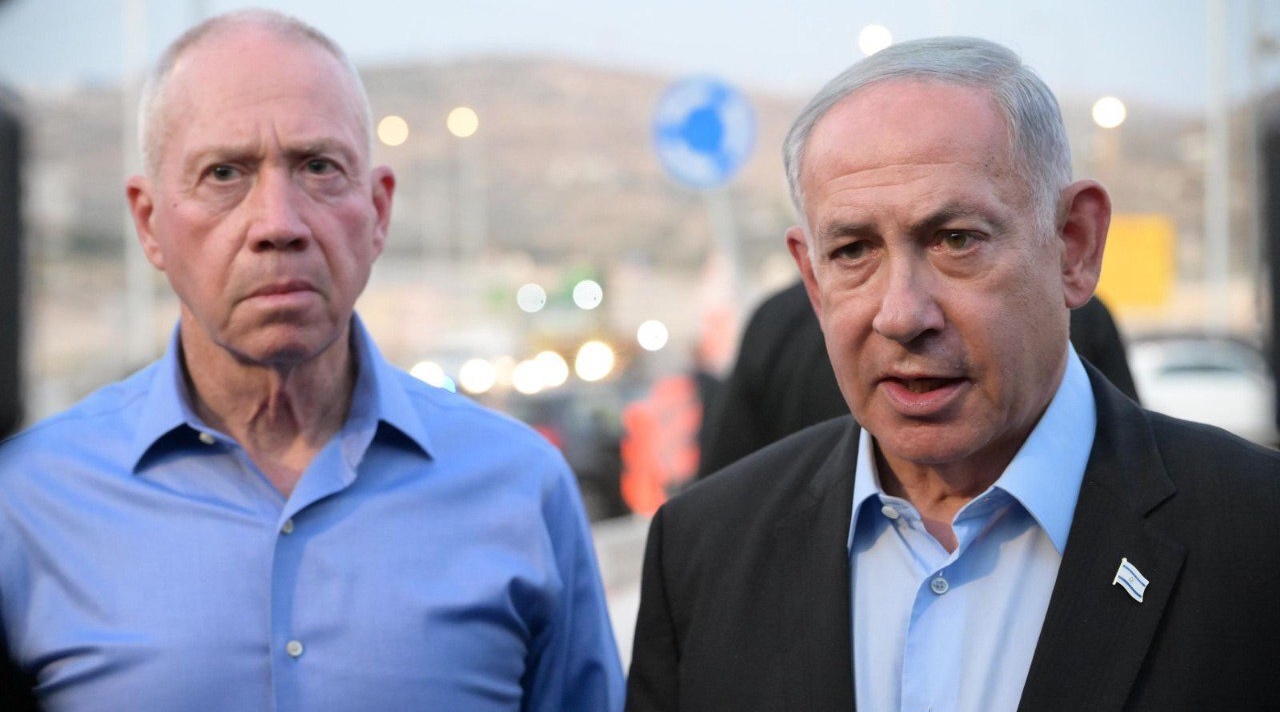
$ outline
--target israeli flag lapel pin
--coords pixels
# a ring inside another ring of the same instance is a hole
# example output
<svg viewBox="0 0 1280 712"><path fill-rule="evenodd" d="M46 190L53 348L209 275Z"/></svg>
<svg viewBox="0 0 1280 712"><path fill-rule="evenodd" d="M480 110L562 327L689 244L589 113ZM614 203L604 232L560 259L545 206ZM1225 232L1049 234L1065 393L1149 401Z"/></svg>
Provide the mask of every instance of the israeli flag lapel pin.
<svg viewBox="0 0 1280 712"><path fill-rule="evenodd" d="M1149 582L1147 578L1131 563L1127 559L1122 557L1119 567L1111 584L1121 586L1136 602L1143 603L1145 590Z"/></svg>

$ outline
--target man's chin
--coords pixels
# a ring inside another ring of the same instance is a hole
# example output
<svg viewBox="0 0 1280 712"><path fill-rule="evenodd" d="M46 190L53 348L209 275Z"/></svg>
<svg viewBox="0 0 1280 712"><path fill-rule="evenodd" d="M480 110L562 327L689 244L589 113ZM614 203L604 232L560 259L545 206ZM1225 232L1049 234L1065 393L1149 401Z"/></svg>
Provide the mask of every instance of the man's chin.
<svg viewBox="0 0 1280 712"><path fill-rule="evenodd" d="M316 359L331 349L339 340L340 334L332 330L321 332L315 329L302 328L295 325L276 324L255 330L241 337L228 339L224 346L237 360L248 365L255 365L277 369L287 369L299 366Z"/></svg>
<svg viewBox="0 0 1280 712"><path fill-rule="evenodd" d="M883 455L892 460L925 467L938 467L960 463L973 457L980 446L974 434L964 430L961 425L953 422L911 422L906 424L890 424L885 427L876 428L872 426L867 428L875 438L877 446ZM885 436L878 435L877 430Z"/></svg>

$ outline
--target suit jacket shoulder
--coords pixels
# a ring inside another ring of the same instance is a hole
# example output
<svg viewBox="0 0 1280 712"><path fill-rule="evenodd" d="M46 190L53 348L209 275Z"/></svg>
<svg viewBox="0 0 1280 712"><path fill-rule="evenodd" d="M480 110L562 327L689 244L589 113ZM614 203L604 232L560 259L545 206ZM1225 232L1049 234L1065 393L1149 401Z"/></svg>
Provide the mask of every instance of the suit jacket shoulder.
<svg viewBox="0 0 1280 712"><path fill-rule="evenodd" d="M671 500L655 515L649 535L628 694L628 710L842 710L852 708L848 559L845 544L850 518L858 429L849 416L810 427L742 460Z"/></svg>
<svg viewBox="0 0 1280 712"><path fill-rule="evenodd" d="M1280 579L1280 455L1218 429L1142 410L1091 369L1098 415L1097 431L1052 598L1024 690L1021 711L1265 709L1280 697L1280 656L1274 652L1274 641L1280 637L1280 608L1275 605ZM1136 597L1116 582L1122 560L1136 569L1146 582Z"/></svg>

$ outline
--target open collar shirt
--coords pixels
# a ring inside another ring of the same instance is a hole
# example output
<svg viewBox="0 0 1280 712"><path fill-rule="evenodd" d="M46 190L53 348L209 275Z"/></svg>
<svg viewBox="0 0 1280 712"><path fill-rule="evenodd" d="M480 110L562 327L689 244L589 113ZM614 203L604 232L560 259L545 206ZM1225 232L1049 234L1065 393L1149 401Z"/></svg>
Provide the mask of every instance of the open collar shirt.
<svg viewBox="0 0 1280 712"><path fill-rule="evenodd" d="M1095 405L1088 377L1075 351L1068 346L1068 364L1060 386L1035 428L996 482L957 513L952 523L959 545L950 553L925 530L920 514L907 500L886 495L881 487L870 434L864 430L860 437L849 539L854 674L857 709L890 712L1013 712L1017 707L1057 575L1096 428Z"/></svg>
<svg viewBox="0 0 1280 712"><path fill-rule="evenodd" d="M316 456L288 498L275 489L234 440L204 424L191 406L176 336L162 360L0 445L0 617L14 658L38 679L37 689L47 710L272 711L464 710L478 712L617 710L622 706L622 675L587 525L572 474L555 449L529 428L456 395L425 385L384 361L357 317L352 320L352 342L359 369L347 424Z"/></svg>

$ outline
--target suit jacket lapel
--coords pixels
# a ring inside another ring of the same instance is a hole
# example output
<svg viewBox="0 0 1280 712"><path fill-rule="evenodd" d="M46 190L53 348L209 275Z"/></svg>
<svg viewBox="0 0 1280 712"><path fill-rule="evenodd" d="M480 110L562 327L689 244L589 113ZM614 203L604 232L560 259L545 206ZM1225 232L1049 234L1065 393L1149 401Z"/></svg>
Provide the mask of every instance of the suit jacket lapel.
<svg viewBox="0 0 1280 712"><path fill-rule="evenodd" d="M1186 551L1180 544L1146 528L1144 516L1176 492L1173 483L1167 478L1144 413L1090 367L1098 414L1097 429L1064 555L1023 693L1019 709L1026 712L1093 710L1102 712L1122 709L1148 650L1167 601L1177 584ZM1113 583L1123 557L1149 580L1140 603L1121 586Z"/></svg>
<svg viewBox="0 0 1280 712"><path fill-rule="evenodd" d="M853 709L853 697L849 566L846 544L851 515L853 482L859 429L850 418L850 428L810 482L806 496L799 499L793 512L779 523L775 531L775 546L784 563L781 637L783 674L789 709L810 712L847 712Z"/></svg>

